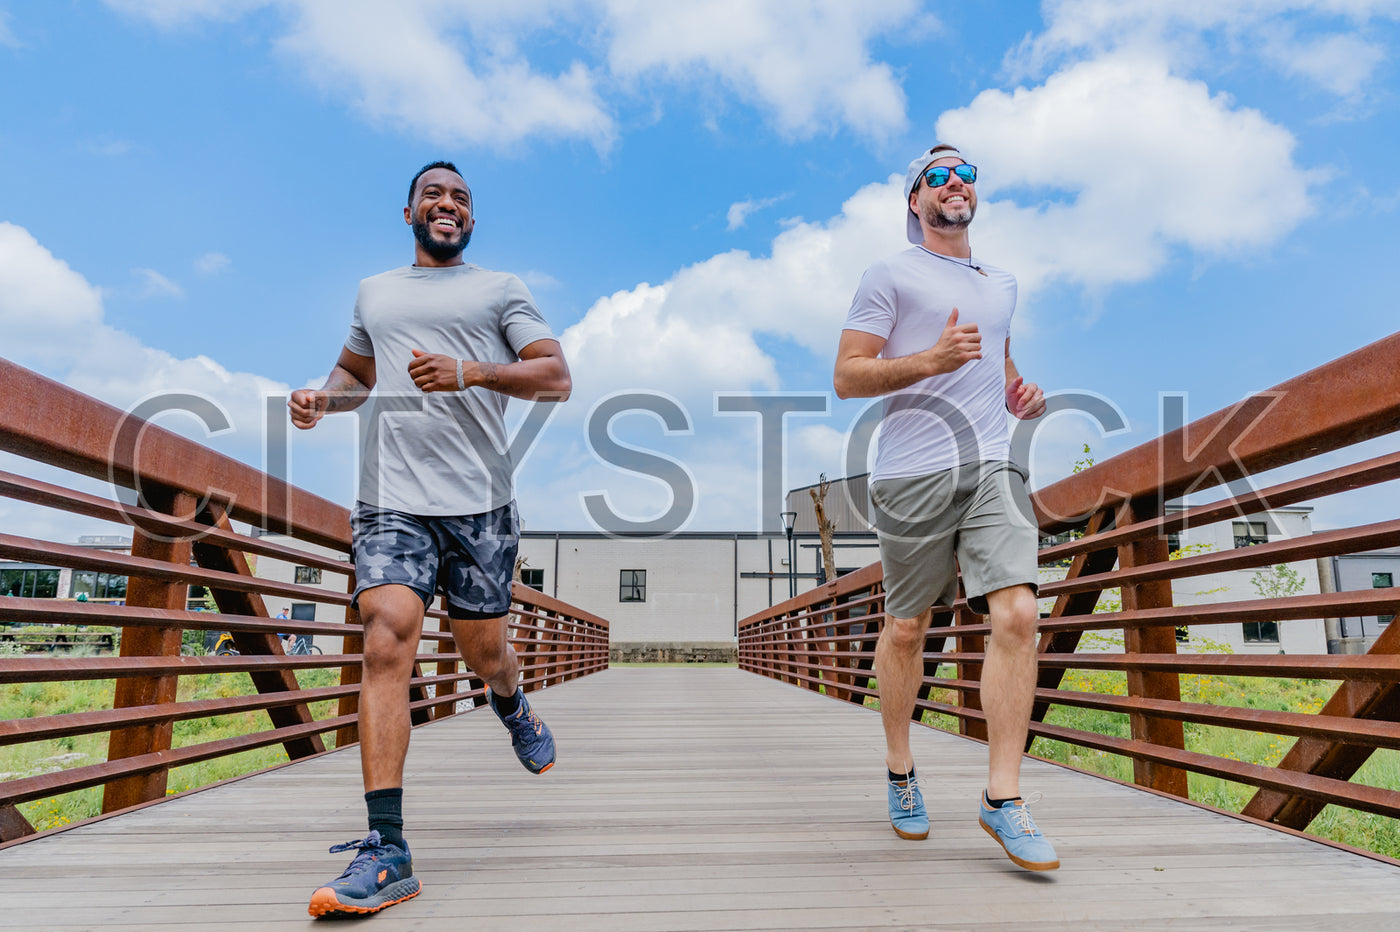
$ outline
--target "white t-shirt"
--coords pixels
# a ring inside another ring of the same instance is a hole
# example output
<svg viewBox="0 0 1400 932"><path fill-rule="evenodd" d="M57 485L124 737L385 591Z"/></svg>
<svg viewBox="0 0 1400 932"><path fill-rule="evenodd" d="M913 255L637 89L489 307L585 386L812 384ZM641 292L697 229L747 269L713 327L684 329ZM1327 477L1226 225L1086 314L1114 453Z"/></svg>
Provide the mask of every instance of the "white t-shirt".
<svg viewBox="0 0 1400 932"><path fill-rule="evenodd" d="M954 306L959 310L959 324L976 324L981 336L982 358L967 363L953 372L934 376L885 397L877 455L870 481L919 476L977 461L1010 459L1005 402L1005 346L1018 294L1013 274L979 262L980 272L960 260L941 257L918 245L872 265L864 274L852 302L844 328L872 334L886 339L881 358L903 357L928 349L938 341Z"/></svg>
<svg viewBox="0 0 1400 932"><path fill-rule="evenodd" d="M517 361L519 351L535 341L555 338L522 281L513 275L466 264L446 268L406 266L361 281L346 349L361 356L374 356L377 385L369 404L360 410L373 430L363 427L359 500L373 506L422 516L479 514L499 508L513 499L513 478L504 419L507 397L479 386L462 392L420 392L407 371L413 349L470 360L507 364Z"/></svg>

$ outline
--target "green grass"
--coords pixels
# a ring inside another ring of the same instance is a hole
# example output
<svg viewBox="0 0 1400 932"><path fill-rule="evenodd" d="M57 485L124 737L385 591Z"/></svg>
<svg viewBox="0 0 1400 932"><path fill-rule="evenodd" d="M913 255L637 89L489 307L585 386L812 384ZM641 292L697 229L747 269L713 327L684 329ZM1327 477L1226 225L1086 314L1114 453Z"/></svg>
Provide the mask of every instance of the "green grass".
<svg viewBox="0 0 1400 932"><path fill-rule="evenodd" d="M1181 676L1182 701L1315 714L1336 691L1336 681L1202 675ZM1292 737L1188 723L1184 727L1186 750L1273 767L1284 757L1295 741ZM1400 820L1330 805L1306 828L1310 834L1400 859ZM1131 758L1054 740L1035 738L1031 750L1033 755L1130 783L1134 780ZM1044 722L1108 736L1131 737L1127 714L1053 705ZM1187 779L1191 799L1231 812L1240 812L1256 792L1254 787L1191 772ZM1353 778L1353 782L1389 789L1400 789L1400 751L1377 750ZM1121 671L1066 671L1060 689L1126 696L1126 677ZM942 713L924 712L923 724L958 734L958 718ZM930 695L934 701L955 705L957 692L935 688ZM947 664L940 666L937 676L953 678L955 668ZM864 706L878 710L879 700L866 696ZM877 689L877 680L871 676L868 687Z"/></svg>
<svg viewBox="0 0 1400 932"><path fill-rule="evenodd" d="M113 680L37 683L0 686L0 719L27 718L112 707ZM71 769L105 761L109 739L106 732L0 747L0 781ZM167 794L174 794L286 762L288 758L280 743L170 770ZM172 746L179 748L272 729L265 710L177 722L173 725ZM97 787L19 805L19 810L37 830L52 829L100 814L102 789ZM250 695L255 692L247 673L190 675L181 678L177 697L182 701ZM338 670L298 670L296 676L304 689L338 684ZM319 720L335 716L336 701L329 700L311 704L312 715ZM333 734L323 735L328 747L333 746Z"/></svg>
<svg viewBox="0 0 1400 932"><path fill-rule="evenodd" d="M1202 675L1181 676L1183 701L1315 714L1337 689L1334 681ZM1270 766L1276 766L1296 741L1291 737L1237 729L1185 723L1185 749L1222 758ZM1308 826L1308 833L1393 857L1400 857L1400 821L1330 805ZM1127 757L1037 737L1032 745L1031 754L1127 782L1133 781L1132 761ZM1053 705L1045 719L1046 723L1109 736L1131 737L1127 714ZM1190 772L1187 785L1192 799L1230 812L1240 812L1256 792L1255 787ZM1400 789L1400 751L1377 750L1353 778L1353 782L1390 789ZM1062 689L1113 695L1126 695L1126 676L1119 671L1068 671L1061 685ZM944 715L938 723L928 713L924 723L956 732L956 723Z"/></svg>

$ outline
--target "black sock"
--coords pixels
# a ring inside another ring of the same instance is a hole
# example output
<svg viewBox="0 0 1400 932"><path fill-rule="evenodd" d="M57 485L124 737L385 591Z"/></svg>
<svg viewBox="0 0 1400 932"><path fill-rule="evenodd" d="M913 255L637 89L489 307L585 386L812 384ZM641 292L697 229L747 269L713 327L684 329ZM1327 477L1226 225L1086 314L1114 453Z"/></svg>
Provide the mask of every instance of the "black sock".
<svg viewBox="0 0 1400 932"><path fill-rule="evenodd" d="M518 688L514 693L507 697L499 696L493 692L492 694L493 706L500 715L507 718L513 715L518 711L520 703L520 692Z"/></svg>
<svg viewBox="0 0 1400 932"><path fill-rule="evenodd" d="M986 799L987 805L994 809L1000 809L1003 804L1007 802L1012 802L1021 797L1015 796L1003 799L997 799L991 798L988 791L983 794Z"/></svg>
<svg viewBox="0 0 1400 932"><path fill-rule="evenodd" d="M914 777L914 771L912 768L908 774L898 774L891 770L888 773L888 777L891 782L901 783L905 783L909 780Z"/></svg>
<svg viewBox="0 0 1400 932"><path fill-rule="evenodd" d="M403 834L402 802L403 792L402 788L391 788L366 792L364 796L368 811L369 830L380 832L381 841L406 850Z"/></svg>

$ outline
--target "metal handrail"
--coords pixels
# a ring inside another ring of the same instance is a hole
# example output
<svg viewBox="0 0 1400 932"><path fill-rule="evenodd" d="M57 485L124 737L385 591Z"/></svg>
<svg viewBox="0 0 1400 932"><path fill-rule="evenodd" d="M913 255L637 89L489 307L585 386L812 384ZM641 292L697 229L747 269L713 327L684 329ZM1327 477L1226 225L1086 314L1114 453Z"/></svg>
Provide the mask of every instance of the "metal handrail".
<svg viewBox="0 0 1400 932"><path fill-rule="evenodd" d="M1267 824L1303 831L1327 803L1400 818L1400 791L1356 783L1352 777L1373 751L1400 747L1400 626L1391 625L1365 655L1177 654L1176 627L1400 613L1400 589L1339 592L1173 606L1171 580L1400 546L1400 517L1247 548L1168 559L1166 534L1400 478L1400 452L1257 488L1239 488L1219 501L1167 513L1162 505L1189 489L1197 491L1391 434L1400 427L1400 334L1394 335L1035 492L1037 519L1043 535L1076 529L1082 537L1041 550L1042 566L1074 558L1064 580L1043 585L1039 596L1055 599L1055 610L1040 623L1039 670L1031 735L1128 757L1136 784L1189 799L1188 772L1214 775L1258 789L1242 813ZM858 705L877 698L872 658L885 615L879 562L739 622L739 667ZM989 625L962 601L936 615L923 652L924 673L914 714L947 714L963 736L986 740L979 679ZM1338 680L1336 692L1321 710L1281 712L1182 700L1182 675ZM1183 723L1296 737L1296 743L1274 767L1214 756L1188 748ZM1070 706L1128 715L1132 739L1048 723L1051 710ZM1068 670L1123 672L1127 696L1062 688L1061 678ZM1120 632L1121 651L1079 649L1082 633ZM1101 594L1120 589L1123 603L1118 611L1096 611Z"/></svg>
<svg viewBox="0 0 1400 932"><path fill-rule="evenodd" d="M126 604L0 597L0 624L120 627L120 656L0 656L0 685L111 679L117 684L111 707L0 721L0 747L107 733L108 760L0 782L0 847L38 837L24 811L87 787L103 788L103 814L165 800L171 768L279 744L293 760L303 758L358 740L358 699L364 631L349 603L353 581L348 510L0 358L0 450L141 493L139 507L14 473L0 472L0 498L131 526L134 541L129 555L0 533L0 558L128 576ZM531 692L608 667L609 622L517 583L513 588L509 637L519 656L522 688ZM410 684L410 713L415 726L485 705L486 687L455 651L443 606L426 611L422 643ZM264 712L271 728L173 748L173 723L241 712ZM249 555L276 559L343 575L346 592L259 578L251 571ZM176 690L181 676L248 673L254 693L179 701ZM335 606L344 612L342 622L269 618L264 599L274 597ZM230 631L239 656L181 656L181 633L185 630ZM289 633L343 638L342 654L285 656L279 636ZM207 586L220 607L219 613L186 611L185 596L189 585ZM338 670L340 684L302 689L295 673L321 669ZM286 536L293 544L234 531L230 518ZM311 703L335 701L331 714L314 717ZM330 555L301 550L297 541L330 549Z"/></svg>

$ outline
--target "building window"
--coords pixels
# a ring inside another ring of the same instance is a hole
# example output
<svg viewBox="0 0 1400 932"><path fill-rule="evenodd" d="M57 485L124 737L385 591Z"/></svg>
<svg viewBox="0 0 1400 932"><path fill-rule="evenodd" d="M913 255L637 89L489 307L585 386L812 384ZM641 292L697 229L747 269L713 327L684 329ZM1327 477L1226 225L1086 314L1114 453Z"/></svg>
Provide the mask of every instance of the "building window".
<svg viewBox="0 0 1400 932"><path fill-rule="evenodd" d="M84 571L72 573L69 597L75 599L83 597L94 600L124 600L126 595L127 577L122 575Z"/></svg>
<svg viewBox="0 0 1400 932"><path fill-rule="evenodd" d="M521 582L525 585L538 591L544 592L544 569L525 568L521 570Z"/></svg>
<svg viewBox="0 0 1400 932"><path fill-rule="evenodd" d="M315 621L316 605L313 603L291 603L290 618L296 620Z"/></svg>
<svg viewBox="0 0 1400 932"><path fill-rule="evenodd" d="M1270 622L1246 622L1242 623L1245 643L1279 643L1278 622L1268 621Z"/></svg>
<svg viewBox="0 0 1400 932"><path fill-rule="evenodd" d="M0 595L30 598L57 598L58 586L60 571L56 569L38 569L32 568L0 570Z"/></svg>
<svg viewBox="0 0 1400 932"><path fill-rule="evenodd" d="M1372 584L1373 588L1389 588L1393 586L1393 574L1389 572L1372 572ZM1387 625L1396 617L1393 615L1382 615L1377 618L1378 623L1382 625Z"/></svg>
<svg viewBox="0 0 1400 932"><path fill-rule="evenodd" d="M318 567L314 567L296 566L294 570L294 580L296 584L303 585L320 585L322 580L322 570Z"/></svg>
<svg viewBox="0 0 1400 932"><path fill-rule="evenodd" d="M1232 521L1235 548L1239 548L1267 543L1268 539L1266 522L1258 521Z"/></svg>
<svg viewBox="0 0 1400 932"><path fill-rule="evenodd" d="M620 602L646 602L646 569L625 569L620 571Z"/></svg>

